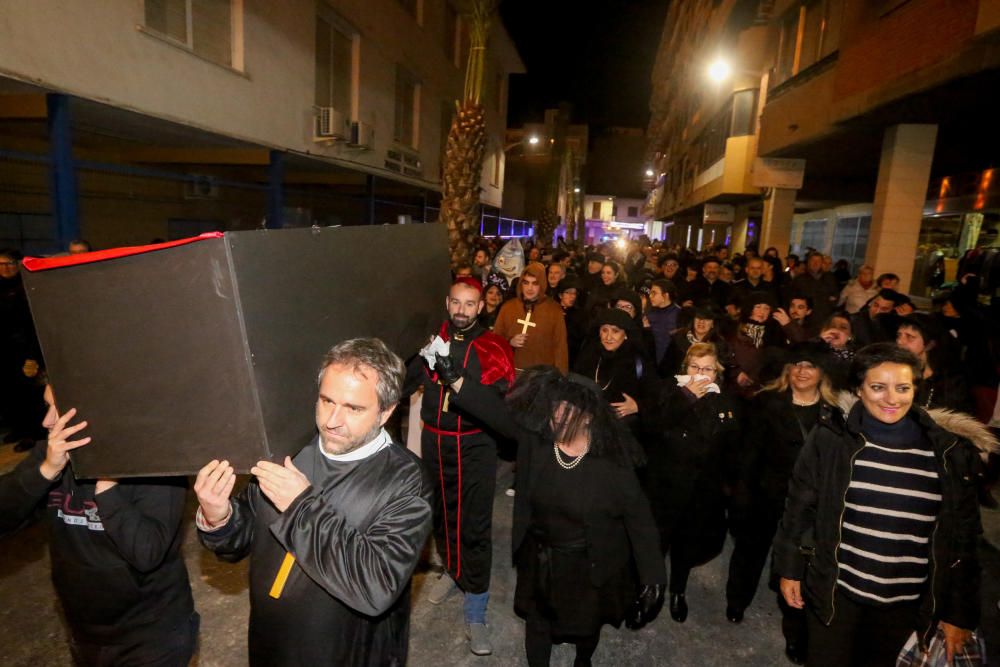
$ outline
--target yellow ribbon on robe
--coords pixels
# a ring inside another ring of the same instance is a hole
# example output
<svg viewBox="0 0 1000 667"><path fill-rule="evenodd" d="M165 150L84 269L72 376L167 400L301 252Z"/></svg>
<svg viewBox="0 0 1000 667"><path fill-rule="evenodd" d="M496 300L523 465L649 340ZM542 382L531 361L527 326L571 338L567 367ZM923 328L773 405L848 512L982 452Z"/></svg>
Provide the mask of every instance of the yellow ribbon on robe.
<svg viewBox="0 0 1000 667"><path fill-rule="evenodd" d="M295 557L290 552L286 552L271 588L269 592L269 596L275 599L279 599L295 561Z"/></svg>

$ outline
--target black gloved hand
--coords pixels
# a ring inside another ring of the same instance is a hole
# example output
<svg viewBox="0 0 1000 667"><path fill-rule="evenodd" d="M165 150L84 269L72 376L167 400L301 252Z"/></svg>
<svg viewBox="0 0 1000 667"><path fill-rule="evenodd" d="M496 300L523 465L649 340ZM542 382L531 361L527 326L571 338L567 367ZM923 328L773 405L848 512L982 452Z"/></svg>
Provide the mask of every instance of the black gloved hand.
<svg viewBox="0 0 1000 667"><path fill-rule="evenodd" d="M636 600L626 613L626 625L629 629L638 630L648 623L655 619L663 605L665 590L665 584L643 585Z"/></svg>
<svg viewBox="0 0 1000 667"><path fill-rule="evenodd" d="M463 369L456 364L450 357L445 357L439 354L435 354L435 371L437 372L439 380L444 385L449 386L453 384L461 378L463 374Z"/></svg>

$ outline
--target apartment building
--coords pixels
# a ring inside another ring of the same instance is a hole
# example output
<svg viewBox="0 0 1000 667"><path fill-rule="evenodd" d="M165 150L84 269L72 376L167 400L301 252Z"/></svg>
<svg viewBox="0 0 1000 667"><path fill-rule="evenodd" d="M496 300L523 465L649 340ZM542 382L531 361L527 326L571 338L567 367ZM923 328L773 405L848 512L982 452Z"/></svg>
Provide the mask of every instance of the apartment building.
<svg viewBox="0 0 1000 667"><path fill-rule="evenodd" d="M451 0L105 0L99 3L34 0L0 4L0 243L36 253L63 249L67 240L81 235L101 247L183 236L208 230L320 224L366 224L437 220L443 150L456 99L461 96L469 45L468 28ZM498 18L490 35L485 83L489 146L482 184L483 205L499 208L502 198L508 76L525 68Z"/></svg>
<svg viewBox="0 0 1000 667"><path fill-rule="evenodd" d="M994 0L727 0L672 4L654 74L649 154L656 159L657 181L648 201L658 218L675 222L674 229L708 224L705 204L732 205L733 245L776 246L781 252L815 247L857 264L866 263L901 275L903 287L922 294L933 286L928 274L943 276L940 266L953 267L957 256L970 247L996 245L1000 220L1000 191L992 175L999 150L994 114L983 96L1000 82L1000 4ZM746 136L746 153L739 151L739 139Z"/></svg>

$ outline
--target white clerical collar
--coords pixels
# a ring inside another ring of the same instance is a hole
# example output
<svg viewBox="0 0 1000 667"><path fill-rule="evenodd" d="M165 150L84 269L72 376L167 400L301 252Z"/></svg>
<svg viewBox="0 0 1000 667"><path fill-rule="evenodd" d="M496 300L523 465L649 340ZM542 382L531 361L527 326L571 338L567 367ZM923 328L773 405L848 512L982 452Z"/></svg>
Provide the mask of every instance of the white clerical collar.
<svg viewBox="0 0 1000 667"><path fill-rule="evenodd" d="M346 462L362 460L375 454L391 444L391 438L383 428L373 439L366 444L352 451L345 454L330 454L323 448L321 439L317 444L321 453L329 460L339 462Z"/></svg>

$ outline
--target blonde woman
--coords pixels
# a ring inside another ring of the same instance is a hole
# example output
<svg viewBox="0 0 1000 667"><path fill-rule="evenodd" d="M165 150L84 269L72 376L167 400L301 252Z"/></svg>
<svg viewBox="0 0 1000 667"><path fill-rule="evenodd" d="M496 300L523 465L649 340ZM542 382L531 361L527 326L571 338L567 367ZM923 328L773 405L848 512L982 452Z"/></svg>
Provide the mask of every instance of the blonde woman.
<svg viewBox="0 0 1000 667"><path fill-rule="evenodd" d="M752 400L747 412L739 478L730 517L735 546L730 562L727 586L727 619L738 624L752 600L771 547L771 543L783 512L789 479L799 452L816 424L823 406L836 406L836 398L826 369L829 353L821 342L795 344L788 352L780 376L762 388ZM779 594L778 602L782 612L782 627L786 642L786 655L794 664L804 664L806 648L806 620L803 611L787 606Z"/></svg>

